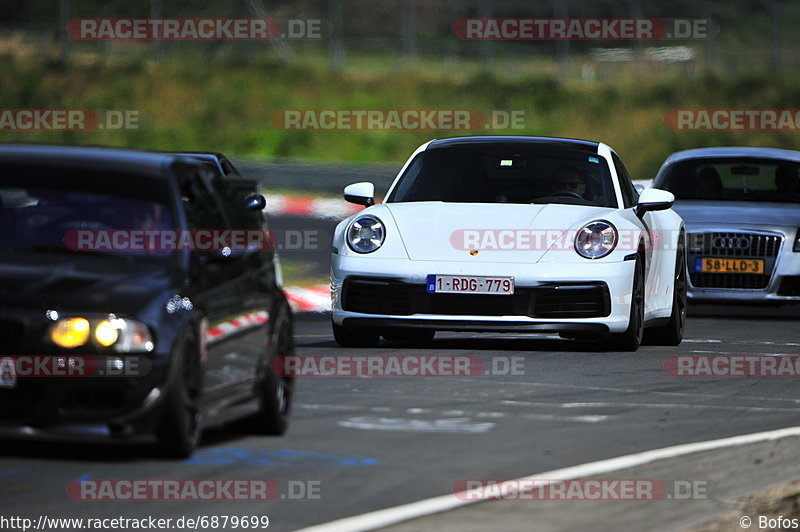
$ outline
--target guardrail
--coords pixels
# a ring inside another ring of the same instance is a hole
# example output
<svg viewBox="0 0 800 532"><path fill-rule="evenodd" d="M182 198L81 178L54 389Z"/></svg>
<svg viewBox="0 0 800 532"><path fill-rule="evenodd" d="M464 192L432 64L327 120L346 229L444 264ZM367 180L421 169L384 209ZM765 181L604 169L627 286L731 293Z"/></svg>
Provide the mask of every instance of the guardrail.
<svg viewBox="0 0 800 532"><path fill-rule="evenodd" d="M341 163L321 164L293 161L266 161L237 157L230 157L244 177L259 180L264 189L288 189L313 193L341 194L344 187L349 184L361 181L369 181L375 184L376 196L383 197L402 165L401 163L380 163L346 164Z"/></svg>

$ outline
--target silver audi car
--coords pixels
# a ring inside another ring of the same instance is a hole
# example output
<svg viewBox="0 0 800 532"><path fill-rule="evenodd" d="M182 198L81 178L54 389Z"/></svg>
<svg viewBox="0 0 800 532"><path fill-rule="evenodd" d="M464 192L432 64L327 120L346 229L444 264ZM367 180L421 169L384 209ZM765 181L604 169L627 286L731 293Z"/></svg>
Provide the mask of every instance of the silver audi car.
<svg viewBox="0 0 800 532"><path fill-rule="evenodd" d="M740 147L720 147L688 150L674 153L666 159L653 182L653 187L670 191L677 197L674 208L685 220L688 240L689 298L693 301L715 302L724 301L779 303L800 301L800 152L780 149Z"/></svg>

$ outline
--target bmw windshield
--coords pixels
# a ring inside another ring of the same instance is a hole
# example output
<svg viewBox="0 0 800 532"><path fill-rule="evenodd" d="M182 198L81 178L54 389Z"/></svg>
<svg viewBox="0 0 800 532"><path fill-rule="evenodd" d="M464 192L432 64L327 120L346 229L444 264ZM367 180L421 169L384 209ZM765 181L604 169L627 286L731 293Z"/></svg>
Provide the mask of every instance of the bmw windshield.
<svg viewBox="0 0 800 532"><path fill-rule="evenodd" d="M83 246L81 239L94 241L99 234L112 236L117 232L170 230L174 227L173 211L169 203L168 185L162 180L94 171L38 168L34 167L5 167L0 175L0 225L4 229L0 233L0 249L16 251L82 253L153 258L164 258L170 251L148 250L143 245L134 250L129 246L115 246L110 239L107 245Z"/></svg>

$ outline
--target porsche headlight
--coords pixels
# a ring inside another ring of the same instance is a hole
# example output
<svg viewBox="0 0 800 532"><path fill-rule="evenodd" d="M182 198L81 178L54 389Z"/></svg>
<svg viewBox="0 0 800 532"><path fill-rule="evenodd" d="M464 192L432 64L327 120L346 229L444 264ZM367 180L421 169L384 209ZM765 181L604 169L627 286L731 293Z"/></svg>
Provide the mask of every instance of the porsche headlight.
<svg viewBox="0 0 800 532"><path fill-rule="evenodd" d="M106 318L96 319L88 319L81 317L75 317L59 319L49 328L47 336L52 343L65 348L73 348L85 345L91 341L100 348L109 348L117 352L124 353L149 352L154 349L154 342L148 327L139 321L128 319L121 319L111 315Z"/></svg>
<svg viewBox="0 0 800 532"><path fill-rule="evenodd" d="M599 259L611 253L617 244L618 236L616 228L608 222L600 220L588 223L577 232L575 240L575 249L578 254L588 259Z"/></svg>
<svg viewBox="0 0 800 532"><path fill-rule="evenodd" d="M347 230L346 239L349 246L352 250L358 253L370 253L375 251L381 247L385 239L385 228L381 220L374 216L367 215L358 218L351 223Z"/></svg>

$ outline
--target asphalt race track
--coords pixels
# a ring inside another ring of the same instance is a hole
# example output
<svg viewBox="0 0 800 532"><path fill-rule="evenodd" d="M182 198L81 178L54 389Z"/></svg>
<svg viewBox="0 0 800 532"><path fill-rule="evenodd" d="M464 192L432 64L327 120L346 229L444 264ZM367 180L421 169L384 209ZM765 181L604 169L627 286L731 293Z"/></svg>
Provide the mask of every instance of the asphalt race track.
<svg viewBox="0 0 800 532"><path fill-rule="evenodd" d="M461 479L509 479L648 450L800 425L800 386L794 377L676 377L664 368L669 357L677 355L800 355L798 311L711 307L692 310L684 343L678 347L643 346L637 353L605 352L599 345L543 336L439 333L431 347L411 348L385 342L375 350L344 350L334 344L327 315L303 315L297 319L297 355L407 355L479 357L485 371L463 376L367 377L306 377L297 380L292 426L281 439L214 430L206 433L201 447L191 460L173 461L157 458L146 446L23 442L5 443L0 464L1 514L33 518L173 518L269 516L269 529L291 530L451 493ZM722 512L725 501L800 475L797 441L791 439L688 456L604 476L608 478L643 478L702 483L707 493L701 500L610 502L501 501L480 504L396 527L402 529L679 530ZM271 501L80 500L70 485L75 480L271 479L281 492Z"/></svg>
<svg viewBox="0 0 800 532"><path fill-rule="evenodd" d="M690 322L687 341L679 348L643 347L636 354L602 352L592 345L551 338L530 339L519 336L441 334L430 349L418 350L385 344L370 354L478 355L486 368L504 369L500 361L521 357L525 375L508 376L335 378L311 377L298 381L293 424L287 436L276 438L209 432L195 457L185 462L157 459L143 447L48 443L7 445L0 467L0 489L5 515L19 508L19 515L59 517L173 517L207 515L268 515L271 529L287 530L452 492L459 479L498 479L511 478L639 451L797 425L800 412L800 388L792 377L762 378L672 377L663 368L669 355L715 352L746 354L799 354L795 320L694 317ZM66 493L71 480L98 479L276 479L285 498L266 502L226 501L78 501ZM334 345L326 317L302 317L297 326L298 355L347 355ZM679 502L674 501L659 529L670 529L682 523L676 517ZM789 479L800 472L796 459L780 473ZM314 499L286 500L304 489L314 491ZM531 507L531 502L506 502L510 509ZM698 481L691 468L675 478ZM570 505L559 503L568 515Z"/></svg>

